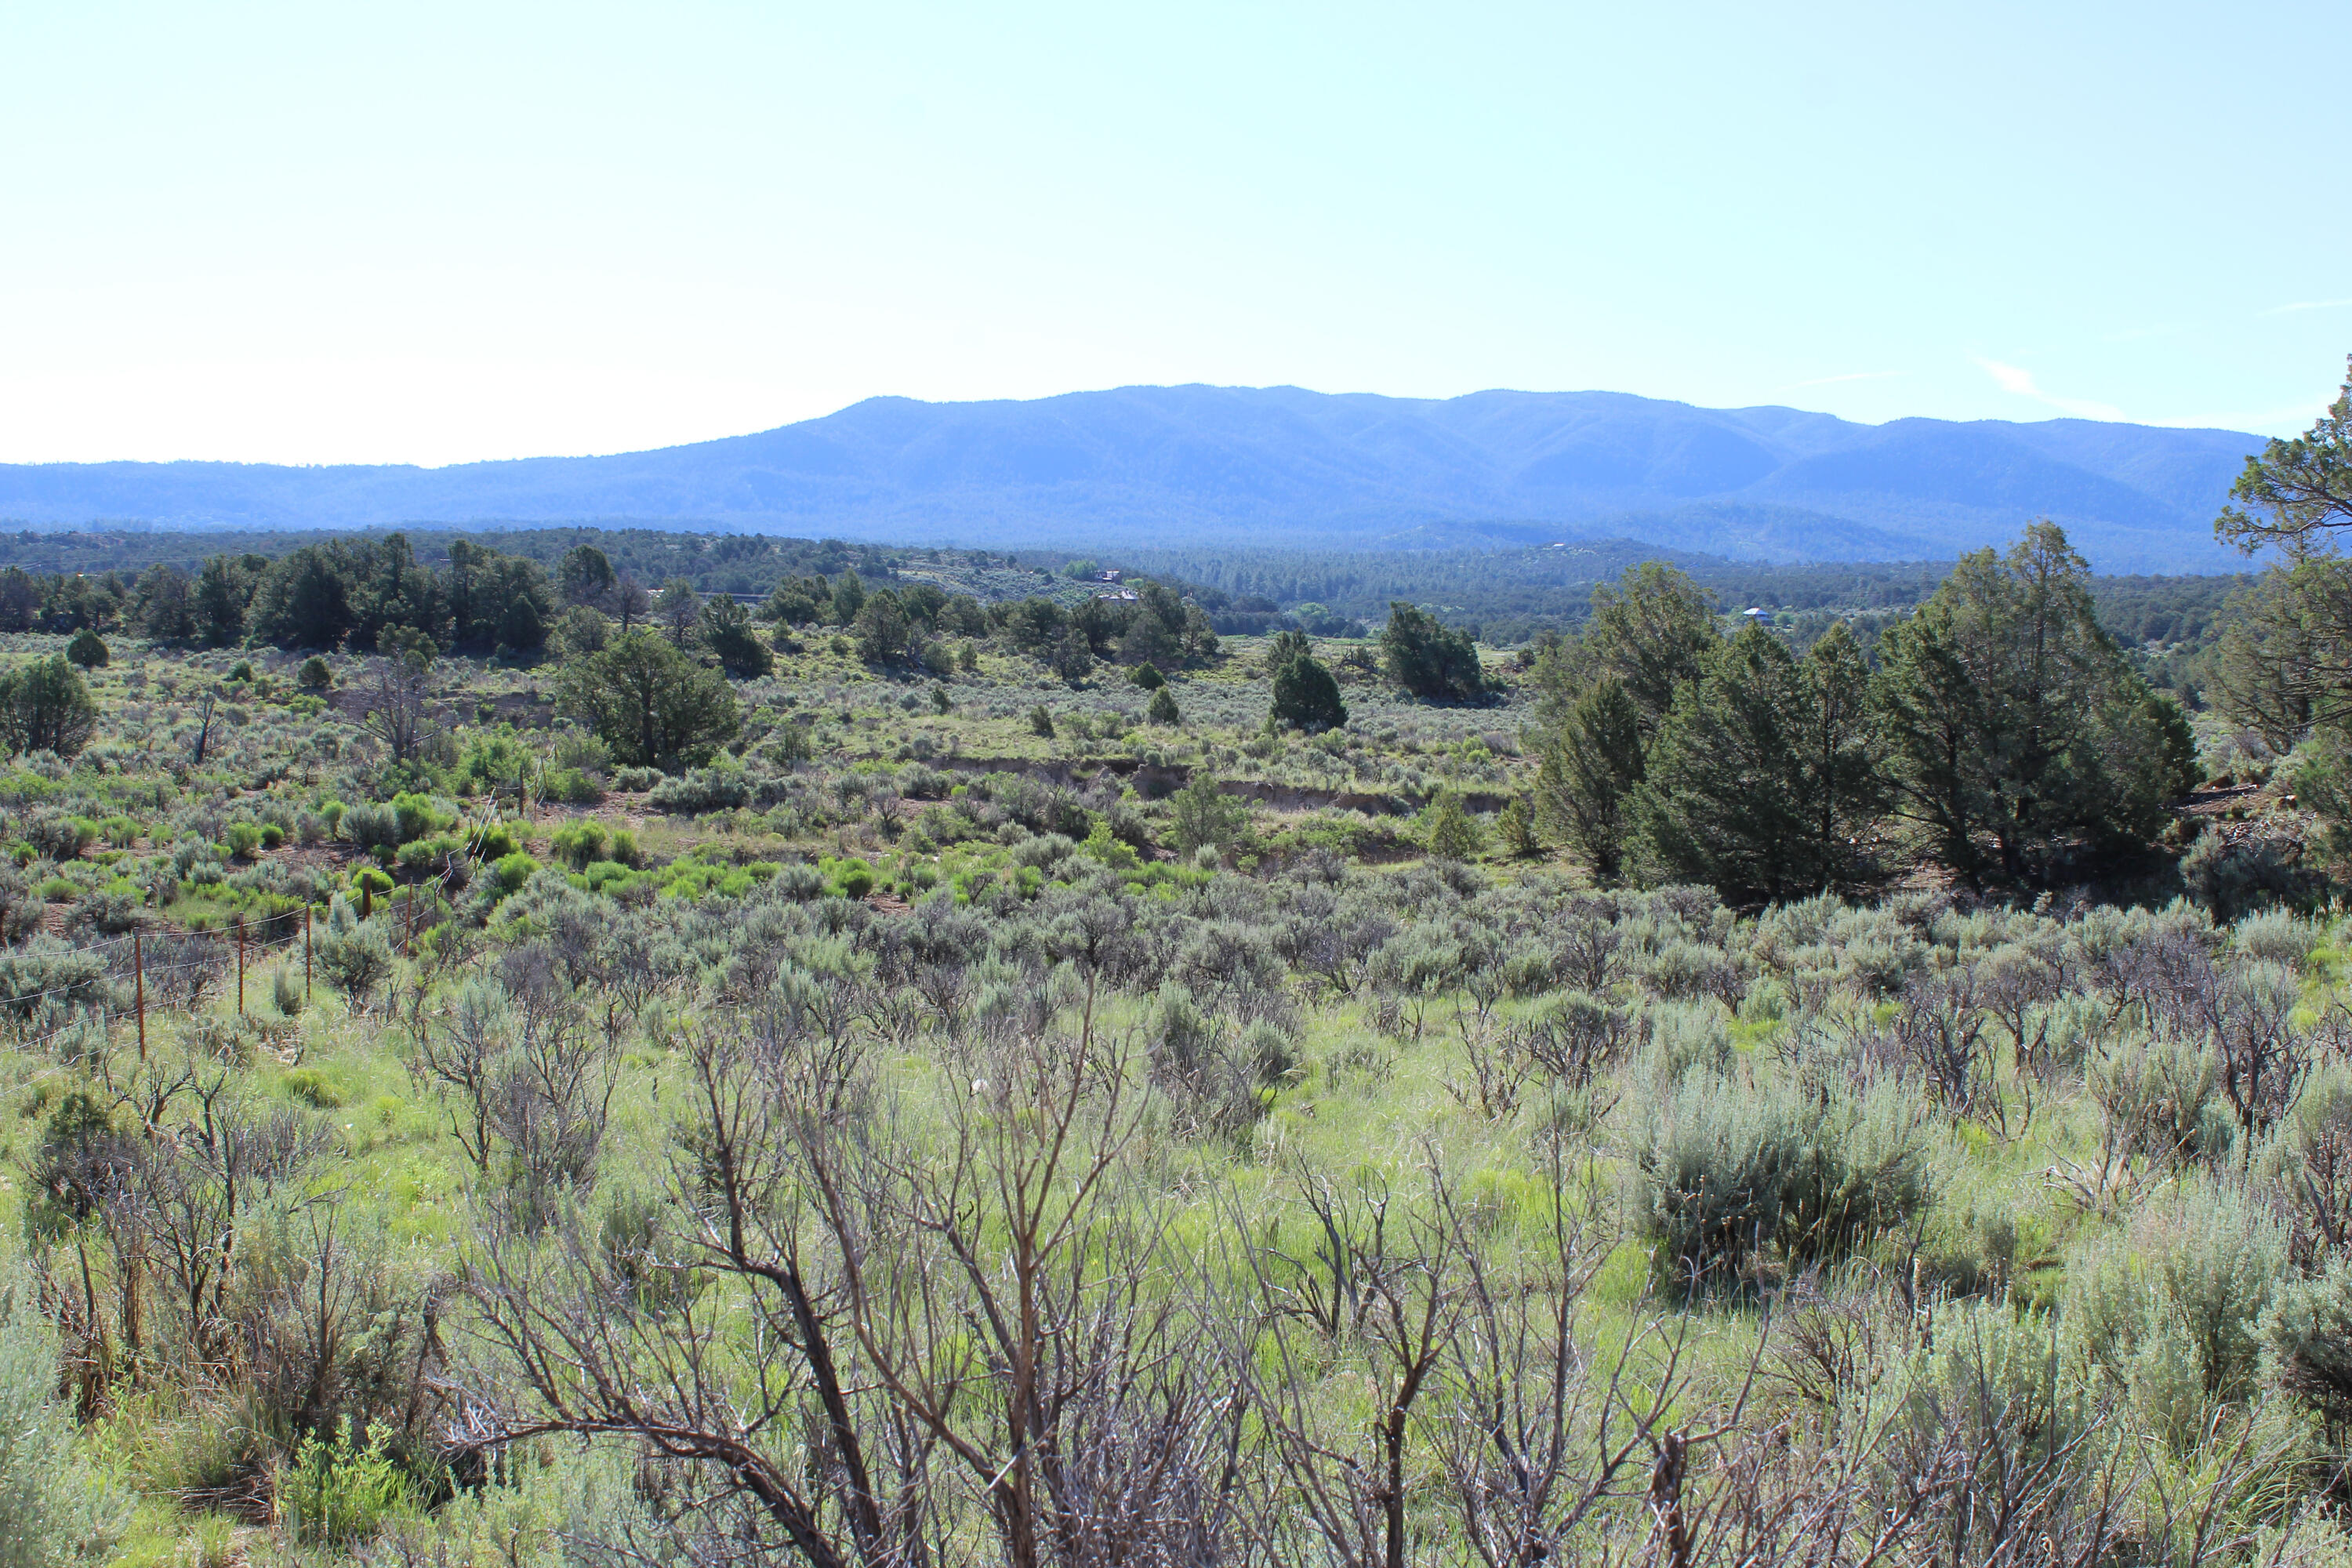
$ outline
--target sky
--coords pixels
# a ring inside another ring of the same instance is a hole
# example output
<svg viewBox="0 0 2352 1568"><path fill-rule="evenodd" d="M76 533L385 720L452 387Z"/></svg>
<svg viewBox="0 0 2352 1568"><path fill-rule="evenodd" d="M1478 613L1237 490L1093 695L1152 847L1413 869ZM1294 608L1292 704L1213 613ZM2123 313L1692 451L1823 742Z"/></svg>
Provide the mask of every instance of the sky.
<svg viewBox="0 0 2352 1568"><path fill-rule="evenodd" d="M2092 417L2293 434L2333 395L2352 346L2352 212L2336 150L2352 6L2335 5L592 5L0 4L0 461L142 459L424 463L639 449L771 428L882 394L946 401L1191 381L1441 398L1491 387L1615 390L1720 407L1777 403L1858 419Z"/></svg>

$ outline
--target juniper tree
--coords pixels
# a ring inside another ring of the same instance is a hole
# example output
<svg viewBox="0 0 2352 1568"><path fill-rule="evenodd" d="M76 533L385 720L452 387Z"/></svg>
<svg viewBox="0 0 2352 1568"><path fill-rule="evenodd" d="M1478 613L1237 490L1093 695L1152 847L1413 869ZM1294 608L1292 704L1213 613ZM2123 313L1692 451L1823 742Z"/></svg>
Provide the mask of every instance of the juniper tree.
<svg viewBox="0 0 2352 1568"><path fill-rule="evenodd" d="M721 742L733 737L741 725L739 706L722 674L702 667L659 636L641 629L618 636L604 650L572 661L557 679L558 702L563 711L588 723L622 764L668 767L704 763Z"/></svg>
<svg viewBox="0 0 2352 1568"><path fill-rule="evenodd" d="M857 574L853 570L844 572L834 586L832 595L831 617L837 625L848 626L854 623L866 598L865 587Z"/></svg>
<svg viewBox="0 0 2352 1568"><path fill-rule="evenodd" d="M98 708L80 672L59 654L0 674L0 754L48 752L63 758L72 758L88 743L97 722Z"/></svg>
<svg viewBox="0 0 2352 1568"><path fill-rule="evenodd" d="M1395 601L1381 640L1387 670L1392 681L1413 696L1431 700L1467 700L1483 695L1486 683L1475 643L1466 634L1449 628L1410 603Z"/></svg>
<svg viewBox="0 0 2352 1568"><path fill-rule="evenodd" d="M1551 717L1601 679L1613 679L1623 687L1637 713L1643 747L1646 751L1680 689L1696 678L1702 657L1719 641L1707 594L1681 571L1653 561L1627 570L1616 586L1595 585L1591 616L1580 637L1549 649L1538 664L1537 680Z"/></svg>
<svg viewBox="0 0 2352 1568"><path fill-rule="evenodd" d="M1272 685L1271 719L1277 724L1313 732L1343 727L1349 716L1336 680L1328 668L1302 650L1276 670Z"/></svg>
<svg viewBox="0 0 2352 1568"><path fill-rule="evenodd" d="M1541 692L1534 740L1541 760L1534 803L1538 822L1571 845L1603 880L1617 877L1622 866L1632 796L1644 776L1647 753L1680 688L1696 679L1702 656L1717 639L1705 592L1675 568L1651 563L1628 570L1616 587L1595 586L1591 616L1579 638L1549 644L1538 657L1535 679Z"/></svg>
<svg viewBox="0 0 2352 1568"><path fill-rule="evenodd" d="M1947 863L1975 881L1991 868L2011 878L2044 876L2072 841L2103 845L2151 837L2160 826L2164 803L2193 780L2194 744L2179 710L2149 689L2098 624L2088 586L2088 568L2054 523L2034 522L2004 559L1988 549L1965 556L1920 611L1887 632L1876 691L1899 812L1930 829Z"/></svg>
<svg viewBox="0 0 2352 1568"><path fill-rule="evenodd" d="M1639 710L1621 680L1607 676L1572 702L1542 740L1536 794L1538 819L1580 854L1596 876L1607 881L1622 870L1631 795L1643 779L1643 757Z"/></svg>
<svg viewBox="0 0 2352 1568"><path fill-rule="evenodd" d="M1524 858L1533 858L1541 852L1542 846L1538 835L1535 813L1525 795L1514 795L1497 815L1496 826L1504 845L1513 857Z"/></svg>
<svg viewBox="0 0 2352 1568"><path fill-rule="evenodd" d="M2227 622L2211 656L2209 689L2218 708L2259 735L2275 752L2285 754L2318 728L2337 726L2352 713L2352 573L2341 560L2307 560L2291 568L2273 568L2230 597Z"/></svg>
<svg viewBox="0 0 2352 1568"><path fill-rule="evenodd" d="M200 572L194 593L193 628L208 646L224 647L236 642L244 636L248 611L260 573L269 565L265 559L253 555L237 560L224 555L208 558Z"/></svg>
<svg viewBox="0 0 2352 1568"><path fill-rule="evenodd" d="M575 546L562 556L557 573L559 591L566 605L593 606L602 603L617 585L617 575L604 553L594 545L583 542Z"/></svg>
<svg viewBox="0 0 2352 1568"><path fill-rule="evenodd" d="M1242 837L1248 826L1248 808L1241 799L1224 794L1214 777L1205 769L1196 771L1185 787L1171 797L1170 836L1178 853L1188 858L1205 846L1223 849Z"/></svg>
<svg viewBox="0 0 2352 1568"><path fill-rule="evenodd" d="M1878 778L1866 664L1842 624L1800 661L1773 633L1754 625L1706 654L1697 679L1680 689L1648 757L1636 806L1645 851L1673 879L1709 882L1727 895L1750 894L1775 900L1850 880L1862 867L1861 840L1884 805L1885 790Z"/></svg>
<svg viewBox="0 0 2352 1568"><path fill-rule="evenodd" d="M1475 821L1468 815L1458 791L1442 790L1429 810L1428 847L1433 857L1450 860L1467 860L1475 858L1484 847L1484 834Z"/></svg>
<svg viewBox="0 0 2352 1568"><path fill-rule="evenodd" d="M405 763L415 757L434 729L430 707L437 651L428 639L416 637L373 663L369 684L360 696L365 727L384 742L394 762Z"/></svg>
<svg viewBox="0 0 2352 1568"><path fill-rule="evenodd" d="M866 599L854 620L854 633L860 658L872 664L906 658L914 651L919 637L906 613L904 605L897 592L885 587Z"/></svg>
<svg viewBox="0 0 2352 1568"><path fill-rule="evenodd" d="M733 598L723 595L711 597L701 606L699 641L718 658L729 674L741 679L758 679L772 671L774 659L753 628L750 612Z"/></svg>
<svg viewBox="0 0 2352 1568"><path fill-rule="evenodd" d="M673 576L666 582L655 603L654 609L674 644L683 647L694 637L700 608L699 596L688 580L681 576Z"/></svg>

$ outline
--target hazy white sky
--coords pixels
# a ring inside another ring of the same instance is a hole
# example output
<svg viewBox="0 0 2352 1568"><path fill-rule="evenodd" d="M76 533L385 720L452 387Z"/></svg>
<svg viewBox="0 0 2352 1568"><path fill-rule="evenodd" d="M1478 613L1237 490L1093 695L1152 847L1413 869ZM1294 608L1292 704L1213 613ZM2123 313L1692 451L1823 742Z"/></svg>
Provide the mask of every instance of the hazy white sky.
<svg viewBox="0 0 2352 1568"><path fill-rule="evenodd" d="M1780 403L1861 418L2082 416L2289 432L2310 423L2352 352L2352 209L2336 151L2352 6L2308 5L465 5L0 4L0 460L203 458L429 462L645 447L766 428L881 393L958 400L1185 380L1441 396L1487 387L1614 389L1717 405Z"/></svg>

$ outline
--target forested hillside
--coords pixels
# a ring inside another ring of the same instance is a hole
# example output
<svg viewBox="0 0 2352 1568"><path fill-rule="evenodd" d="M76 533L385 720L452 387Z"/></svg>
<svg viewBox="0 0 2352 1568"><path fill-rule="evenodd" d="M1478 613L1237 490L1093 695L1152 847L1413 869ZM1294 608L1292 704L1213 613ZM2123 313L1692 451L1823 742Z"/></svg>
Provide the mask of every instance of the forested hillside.
<svg viewBox="0 0 2352 1568"><path fill-rule="evenodd" d="M2179 573L2228 568L2209 528L2233 477L2262 443L2250 435L2063 419L2030 424L1905 419L1871 426L1782 407L1717 410L1607 393L1484 392L1446 401L1191 385L1119 388L1022 402L931 404L886 396L777 430L649 452L415 468L394 465L293 468L224 463L0 465L0 519L85 528L112 518L213 529L383 528L627 520L689 527L941 543L1117 547L1275 545L1395 549L1539 544L1559 538L1637 538L1649 546L1768 561L1948 558L2003 538L2035 514L2060 520L2101 570Z"/></svg>

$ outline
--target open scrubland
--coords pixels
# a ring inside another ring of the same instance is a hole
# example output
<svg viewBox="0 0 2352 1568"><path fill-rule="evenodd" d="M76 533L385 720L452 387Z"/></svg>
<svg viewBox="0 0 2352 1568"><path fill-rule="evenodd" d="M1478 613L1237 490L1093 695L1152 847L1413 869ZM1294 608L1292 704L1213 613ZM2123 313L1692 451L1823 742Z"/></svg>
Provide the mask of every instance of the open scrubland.
<svg viewBox="0 0 2352 1568"><path fill-rule="evenodd" d="M2338 1563L2352 1380L2352 956L2295 733L2170 703L2098 629L2079 564L2047 530L1863 634L1833 616L1742 626L1672 572L1630 571L1571 638L1484 649L1408 605L1373 638L1217 636L1179 583L1076 587L800 568L754 612L678 584L654 600L603 560L464 556L436 573L378 542L104 585L53 580L1 647L0 1154L13 1237L0 1280L0 1561L29 1563Z"/></svg>

